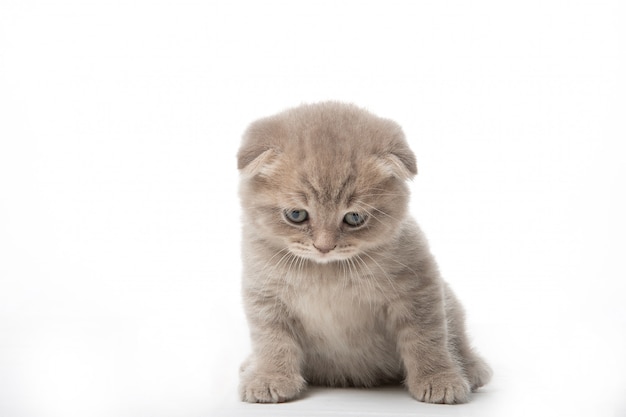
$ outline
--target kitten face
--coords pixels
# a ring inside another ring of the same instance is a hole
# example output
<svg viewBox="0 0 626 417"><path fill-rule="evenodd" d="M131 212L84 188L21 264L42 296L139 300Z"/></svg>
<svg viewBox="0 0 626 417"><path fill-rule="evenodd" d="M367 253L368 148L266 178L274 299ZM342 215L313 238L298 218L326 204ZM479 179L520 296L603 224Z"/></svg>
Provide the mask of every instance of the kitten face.
<svg viewBox="0 0 626 417"><path fill-rule="evenodd" d="M345 260L365 251L374 249L392 238L406 213L408 193L404 180L415 173L415 162L398 128L390 122L346 106L338 108L328 105L318 109L314 107L300 114L294 111L258 122L249 129L239 154L243 176L241 192L245 221L252 222L255 230L277 249L286 250L299 257L321 263ZM361 120L353 120L357 115Z"/></svg>
<svg viewBox="0 0 626 417"><path fill-rule="evenodd" d="M396 224L404 215L406 203L406 193L402 186L380 174L380 170L374 167L369 170L338 169L337 165L330 165L320 173L306 164L298 166L291 163L289 155L280 155L284 160L279 161L271 174L264 178L257 189L259 200L266 203L253 210L258 226L268 234L276 237L275 241L297 256L323 263L350 258L360 252L374 247L390 236ZM333 184L343 184L335 189Z"/></svg>

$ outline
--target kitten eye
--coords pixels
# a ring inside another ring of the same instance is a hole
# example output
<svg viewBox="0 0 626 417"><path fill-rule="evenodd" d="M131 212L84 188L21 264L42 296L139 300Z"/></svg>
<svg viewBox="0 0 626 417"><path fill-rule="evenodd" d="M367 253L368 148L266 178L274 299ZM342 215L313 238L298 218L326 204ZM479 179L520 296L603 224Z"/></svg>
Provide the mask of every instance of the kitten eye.
<svg viewBox="0 0 626 417"><path fill-rule="evenodd" d="M350 226L355 227L361 226L365 221L366 220L365 216L355 212L349 212L351 213L347 213L344 217L344 222Z"/></svg>
<svg viewBox="0 0 626 417"><path fill-rule="evenodd" d="M285 213L285 217L290 221L294 223L301 223L308 219L308 215L307 211L303 210L286 210Z"/></svg>

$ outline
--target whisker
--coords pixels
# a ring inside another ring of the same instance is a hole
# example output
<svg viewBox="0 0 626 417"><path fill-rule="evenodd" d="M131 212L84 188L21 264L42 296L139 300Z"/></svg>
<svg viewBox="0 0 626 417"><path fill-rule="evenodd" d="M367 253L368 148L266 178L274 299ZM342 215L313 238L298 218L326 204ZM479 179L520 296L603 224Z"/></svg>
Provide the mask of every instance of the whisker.
<svg viewBox="0 0 626 417"><path fill-rule="evenodd" d="M376 277L374 273L366 262L362 259L360 255L356 255L356 259L362 264L364 268L366 268L369 272L374 285L376 286L385 299L389 302L391 302L391 301L387 295L386 292L381 286Z"/></svg>
<svg viewBox="0 0 626 417"><path fill-rule="evenodd" d="M383 290L377 282L376 278L373 273L373 272L365 262L358 254L353 258L361 264L364 268L368 270L369 274L365 274L362 278L364 282L366 282L369 288L371 293L375 292L376 286L380 292L384 294ZM372 297L368 297L369 300L370 310L373 310L372 303Z"/></svg>
<svg viewBox="0 0 626 417"><path fill-rule="evenodd" d="M373 206L362 201L359 201L358 204L362 204L376 211L377 212L382 214L394 220L399 222L400 220L379 209Z"/></svg>
<svg viewBox="0 0 626 417"><path fill-rule="evenodd" d="M382 221L375 215L372 212L365 208L360 207L358 208L364 212L369 216L367 217L371 217L380 223L382 223Z"/></svg>
<svg viewBox="0 0 626 417"><path fill-rule="evenodd" d="M399 261L395 257L391 256L386 256L384 253L380 252L376 254L397 264L401 266L407 270L413 273L416 277L420 275L413 269L407 265Z"/></svg>
<svg viewBox="0 0 626 417"><path fill-rule="evenodd" d="M393 280L389 276L384 268L371 256L365 252L363 252L363 255L367 256L378 267L389 283L390 286L393 291L397 294L398 294L398 290L396 286L394 285Z"/></svg>
<svg viewBox="0 0 626 417"><path fill-rule="evenodd" d="M357 302L360 308L362 298L361 291L361 285L360 281L354 272L355 265L354 264L352 258L347 258L347 265L348 265L351 278L351 280L356 287L357 287L358 293Z"/></svg>
<svg viewBox="0 0 626 417"><path fill-rule="evenodd" d="M364 194L360 194L356 197L359 198L359 199L367 197L373 197L392 196L396 197L399 196L405 196L408 194L402 193L390 193L386 192L388 193L378 193Z"/></svg>
<svg viewBox="0 0 626 417"><path fill-rule="evenodd" d="M341 288L341 294L342 296L347 288L349 278L347 277L346 270L346 261L345 259L341 259L339 263L343 272L343 282Z"/></svg>

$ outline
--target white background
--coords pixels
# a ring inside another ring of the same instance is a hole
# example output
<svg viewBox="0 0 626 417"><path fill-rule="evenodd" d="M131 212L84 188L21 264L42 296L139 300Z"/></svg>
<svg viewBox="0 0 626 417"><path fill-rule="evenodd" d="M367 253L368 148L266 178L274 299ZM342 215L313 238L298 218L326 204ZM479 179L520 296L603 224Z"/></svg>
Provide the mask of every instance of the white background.
<svg viewBox="0 0 626 417"><path fill-rule="evenodd" d="M626 415L626 349L624 180L626 7L624 1L426 1L422 2L170 1L1 1L0 6L0 416L193 416L316 411L328 402L331 411L376 412L357 392L318 390L296 403L268 408L237 403L237 367L249 348L239 295L239 215L235 156L241 134L250 121L300 103L331 99L353 102L401 124L418 159L419 174L413 183L412 211L428 235L442 271L465 304L474 342L496 370L494 380L468 406L422 406L402 392L375 392L379 410L434 415Z"/></svg>

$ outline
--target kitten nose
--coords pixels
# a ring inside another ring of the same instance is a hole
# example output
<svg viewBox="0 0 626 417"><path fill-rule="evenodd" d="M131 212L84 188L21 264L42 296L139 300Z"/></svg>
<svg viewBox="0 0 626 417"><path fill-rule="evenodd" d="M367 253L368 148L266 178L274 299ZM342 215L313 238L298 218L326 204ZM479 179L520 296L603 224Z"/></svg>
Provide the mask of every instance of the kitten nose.
<svg viewBox="0 0 626 417"><path fill-rule="evenodd" d="M337 244L337 238L336 233L332 230L325 228L321 227L314 231L313 241L312 244L317 250L323 254L325 254L331 251L336 248Z"/></svg>
<svg viewBox="0 0 626 417"><path fill-rule="evenodd" d="M331 246L329 245L324 245L318 246L315 244L312 245L320 252L324 254L325 254L333 250L336 246L336 245Z"/></svg>

